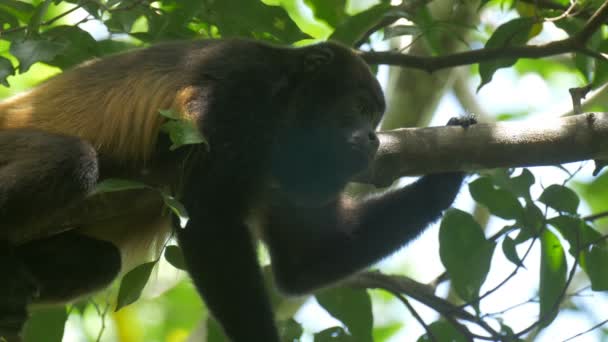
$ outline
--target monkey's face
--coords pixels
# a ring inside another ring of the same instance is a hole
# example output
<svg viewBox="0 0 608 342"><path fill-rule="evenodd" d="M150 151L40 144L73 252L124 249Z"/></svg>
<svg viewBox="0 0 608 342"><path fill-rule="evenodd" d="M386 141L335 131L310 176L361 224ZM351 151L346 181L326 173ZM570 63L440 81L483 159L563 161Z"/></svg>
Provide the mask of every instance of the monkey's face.
<svg viewBox="0 0 608 342"><path fill-rule="evenodd" d="M297 86L291 92L288 99L288 123L278 140L273 158L273 173L284 193L293 201L303 205L322 205L335 198L355 175L367 169L374 157L379 145L375 130L385 109L385 104L379 84L365 63L345 48L331 44L324 47L332 57L303 74Z"/></svg>

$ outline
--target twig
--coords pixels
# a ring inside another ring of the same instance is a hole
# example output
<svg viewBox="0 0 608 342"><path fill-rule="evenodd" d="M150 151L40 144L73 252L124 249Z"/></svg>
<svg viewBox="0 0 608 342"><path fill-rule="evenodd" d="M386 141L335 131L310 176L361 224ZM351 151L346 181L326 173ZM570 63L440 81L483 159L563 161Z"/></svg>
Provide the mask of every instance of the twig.
<svg viewBox="0 0 608 342"><path fill-rule="evenodd" d="M540 58L572 52L582 52L586 53L589 51L585 46L593 33L597 31L608 18L608 0L596 11L578 33L568 38L540 45L511 46L495 48L486 48L447 55L430 57L409 55L392 52L362 52L361 57L371 64L386 64L414 68L432 72L446 68L473 64L503 58ZM595 57L600 57L596 53Z"/></svg>
<svg viewBox="0 0 608 342"><path fill-rule="evenodd" d="M568 338L562 341L563 342L571 341L572 340L590 332L598 328L607 323L608 323L608 319L605 320L584 331Z"/></svg>
<svg viewBox="0 0 608 342"><path fill-rule="evenodd" d="M606 217L608 217L608 211L604 211L606 212L602 212L595 214L589 215L582 218L585 221L590 222Z"/></svg>
<svg viewBox="0 0 608 342"><path fill-rule="evenodd" d="M394 296L404 304L412 315L419 323L424 329L425 330L427 335L431 341L435 342L439 342L439 340L435 337L430 328L424 321L422 318L415 309L403 295L397 292L391 292Z"/></svg>

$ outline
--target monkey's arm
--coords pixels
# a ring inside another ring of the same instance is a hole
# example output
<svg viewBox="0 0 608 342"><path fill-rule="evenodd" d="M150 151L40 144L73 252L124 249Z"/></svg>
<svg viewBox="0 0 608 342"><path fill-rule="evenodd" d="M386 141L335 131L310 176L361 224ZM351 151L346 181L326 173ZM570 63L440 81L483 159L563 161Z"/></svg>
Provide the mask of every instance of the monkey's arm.
<svg viewBox="0 0 608 342"><path fill-rule="evenodd" d="M213 315L222 325L227 336L236 342L257 340L261 341L276 342L280 341L276 335L273 316L265 291L260 270L257 261L256 249L245 226L230 214L229 209L219 213L194 213L185 229L178 231L179 242L182 248L190 275L204 299L207 306Z"/></svg>
<svg viewBox="0 0 608 342"><path fill-rule="evenodd" d="M460 188L464 175L460 173L446 173L426 176L404 188L356 203L349 203L344 198L324 207L315 209L287 208L283 207L270 213L268 228L265 238L271 252L273 267L278 285L288 293L305 293L343 278L389 255L417 236L432 222L438 219L444 210L451 205Z"/></svg>

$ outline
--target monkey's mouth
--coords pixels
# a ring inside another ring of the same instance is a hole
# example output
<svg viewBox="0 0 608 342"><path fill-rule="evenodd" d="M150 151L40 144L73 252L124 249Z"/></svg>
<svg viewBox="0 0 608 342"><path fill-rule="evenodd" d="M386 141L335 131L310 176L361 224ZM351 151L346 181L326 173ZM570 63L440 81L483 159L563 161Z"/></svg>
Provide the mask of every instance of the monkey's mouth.
<svg viewBox="0 0 608 342"><path fill-rule="evenodd" d="M356 174L368 168L375 158L376 154L376 149L371 149L367 148L357 145L351 145L348 153L342 154L345 156L342 161L342 167L350 170L350 174Z"/></svg>
<svg viewBox="0 0 608 342"><path fill-rule="evenodd" d="M350 144L349 154L351 155L352 159L364 161L369 164L375 158L378 147L372 148L367 146L363 146L359 144Z"/></svg>

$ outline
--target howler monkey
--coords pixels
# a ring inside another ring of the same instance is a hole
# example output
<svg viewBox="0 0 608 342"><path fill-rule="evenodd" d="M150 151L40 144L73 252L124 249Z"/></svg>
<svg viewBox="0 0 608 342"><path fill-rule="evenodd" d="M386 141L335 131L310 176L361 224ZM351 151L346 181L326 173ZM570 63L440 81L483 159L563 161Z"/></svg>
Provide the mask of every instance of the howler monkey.
<svg viewBox="0 0 608 342"><path fill-rule="evenodd" d="M341 193L346 184L371 163L380 142L374 132L385 109L382 90L365 62L350 49L331 42L300 48L285 48L247 40L210 40L165 44L87 62L53 78L30 91L0 102L0 275L0 330L7 334L19 330L26 317L27 303L64 301L108 285L123 270L134 265L160 241L161 246L171 229L172 220L156 190L144 189L90 195L97 182L109 178L134 179L176 194L191 216L185 228L174 228L190 274L208 307L232 341L279 341L257 260L254 236L264 240L270 252L277 287L290 294L305 293L343 278L392 253L419 234L453 202L463 179L462 172L428 175L404 188L356 202ZM159 129L165 119L157 112L169 108L197 126L209 144L169 150L170 141ZM262 228L253 230L247 224L253 214Z"/></svg>

